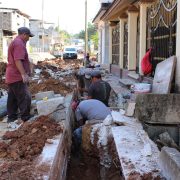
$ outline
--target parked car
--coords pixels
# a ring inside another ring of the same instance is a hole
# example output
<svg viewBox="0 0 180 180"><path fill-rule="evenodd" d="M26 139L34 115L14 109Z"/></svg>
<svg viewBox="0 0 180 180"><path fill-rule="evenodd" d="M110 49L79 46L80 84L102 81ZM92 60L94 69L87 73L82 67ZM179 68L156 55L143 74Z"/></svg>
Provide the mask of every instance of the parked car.
<svg viewBox="0 0 180 180"><path fill-rule="evenodd" d="M78 53L77 54L77 49L74 47L66 47L64 50L63 55L63 59L77 59Z"/></svg>

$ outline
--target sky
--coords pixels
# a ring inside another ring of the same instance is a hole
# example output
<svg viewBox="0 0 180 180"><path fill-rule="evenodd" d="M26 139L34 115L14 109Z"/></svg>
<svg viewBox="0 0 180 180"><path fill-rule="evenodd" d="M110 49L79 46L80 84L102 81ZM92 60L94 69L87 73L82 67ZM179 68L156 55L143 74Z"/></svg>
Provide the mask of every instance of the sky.
<svg viewBox="0 0 180 180"><path fill-rule="evenodd" d="M59 20L59 25L60 29L62 29L66 30L70 33L74 34L79 32L84 29L85 19L85 0L44 0L44 14L43 12L44 21L49 22L56 23L54 24L58 25L58 18ZM0 0L1 3L0 6L1 7L16 8L25 13L29 15L31 18L36 19L42 19L42 0ZM87 15L88 22L92 22L92 20L95 16L100 8L100 4L99 0L87 0L87 6L88 8L87 12L88 16Z"/></svg>

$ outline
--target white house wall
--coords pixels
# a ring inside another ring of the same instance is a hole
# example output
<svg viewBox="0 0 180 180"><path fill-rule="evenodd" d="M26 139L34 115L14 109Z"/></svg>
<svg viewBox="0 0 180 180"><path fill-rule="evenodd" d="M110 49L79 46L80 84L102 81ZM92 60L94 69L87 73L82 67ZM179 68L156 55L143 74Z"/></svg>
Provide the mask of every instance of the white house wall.
<svg viewBox="0 0 180 180"><path fill-rule="evenodd" d="M28 27L29 27L29 19L21 15L16 12L12 13L11 12L12 24L12 28L11 26L13 32L14 30L16 33L18 28L23 26Z"/></svg>
<svg viewBox="0 0 180 180"><path fill-rule="evenodd" d="M99 62L102 64L109 64L109 26L107 22L101 22L99 25L99 31L98 29L99 35L99 51L98 49L99 55Z"/></svg>

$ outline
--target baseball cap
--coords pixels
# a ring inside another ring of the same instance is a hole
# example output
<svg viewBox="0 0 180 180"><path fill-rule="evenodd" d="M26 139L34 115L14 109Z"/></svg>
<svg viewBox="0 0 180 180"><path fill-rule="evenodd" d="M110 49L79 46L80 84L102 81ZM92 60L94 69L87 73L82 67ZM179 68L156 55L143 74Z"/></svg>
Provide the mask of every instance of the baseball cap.
<svg viewBox="0 0 180 180"><path fill-rule="evenodd" d="M96 71L92 71L91 76L92 77L99 77L100 79L101 75L101 72L97 70Z"/></svg>
<svg viewBox="0 0 180 180"><path fill-rule="evenodd" d="M30 30L28 29L30 28L24 27L20 27L18 30L18 34L26 34L30 36L31 37L35 36L33 35L35 34L32 34Z"/></svg>

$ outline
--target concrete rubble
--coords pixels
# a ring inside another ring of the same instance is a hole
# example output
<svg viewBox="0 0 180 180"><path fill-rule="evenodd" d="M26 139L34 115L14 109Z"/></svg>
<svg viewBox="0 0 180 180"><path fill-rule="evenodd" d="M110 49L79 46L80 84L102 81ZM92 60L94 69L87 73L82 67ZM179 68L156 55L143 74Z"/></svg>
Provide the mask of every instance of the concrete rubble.
<svg viewBox="0 0 180 180"><path fill-rule="evenodd" d="M79 165L83 171L88 162L92 167L97 164L98 169L93 169L94 172L100 171L99 174L94 173L93 179L106 179L110 180L119 179L135 180L152 179L173 179L175 180L179 178L179 151L173 148L179 149L179 96L172 94L140 94L132 93L130 86L133 83L126 80L124 83L128 84L128 88L120 83L118 78L108 73L107 68L97 67L102 72L104 80L110 83L112 90L109 105L113 112L105 120L93 121L89 121L83 126L82 137L82 149L85 163ZM72 132L75 123L74 115L70 105L75 95L75 90L77 86L77 82L74 75L79 69L83 70L82 64L82 60L73 60L51 59L42 60L46 55L41 55L34 54L35 60L33 73L29 87L33 98L31 111L36 117L25 123L13 132L6 128L6 123L0 122L0 175L1 179L6 179L10 177L37 179L66 179L68 160L70 153ZM1 96L6 97L6 93L7 87L4 82L4 69L0 75L0 82ZM2 97L0 99L0 113L5 104L1 105ZM170 124L171 128L162 127L162 124L167 126ZM170 146L175 148L163 147ZM75 167L74 172L75 173L77 167ZM87 170L88 174L92 174Z"/></svg>

